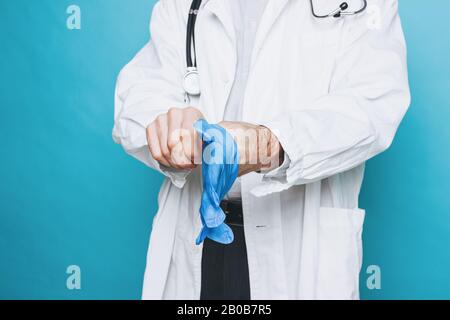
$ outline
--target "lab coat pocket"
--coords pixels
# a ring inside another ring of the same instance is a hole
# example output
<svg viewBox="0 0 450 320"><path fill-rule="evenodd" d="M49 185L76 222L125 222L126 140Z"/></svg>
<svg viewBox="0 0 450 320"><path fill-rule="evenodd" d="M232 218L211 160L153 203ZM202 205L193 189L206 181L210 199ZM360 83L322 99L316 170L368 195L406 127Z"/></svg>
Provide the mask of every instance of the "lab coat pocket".
<svg viewBox="0 0 450 320"><path fill-rule="evenodd" d="M319 215L318 244L317 295L317 299L359 299L359 274L362 262L362 230L365 214L364 210L358 209L346 209L321 207Z"/></svg>

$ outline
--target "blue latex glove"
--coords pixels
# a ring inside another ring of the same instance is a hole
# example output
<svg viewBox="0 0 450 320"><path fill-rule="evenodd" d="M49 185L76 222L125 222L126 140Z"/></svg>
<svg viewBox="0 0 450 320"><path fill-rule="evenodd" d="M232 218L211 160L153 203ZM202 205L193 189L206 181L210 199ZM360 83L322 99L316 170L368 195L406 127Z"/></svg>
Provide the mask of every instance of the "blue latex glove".
<svg viewBox="0 0 450 320"><path fill-rule="evenodd" d="M238 175L239 165L239 155L237 146L233 137L222 127L218 125L209 124L206 120L201 119L194 123L194 127L201 137L203 141L202 164L203 189L201 201L200 214L203 227L200 234L195 241L197 245L203 242L206 237L223 244L228 244L234 241L234 236L230 227L224 223L225 219L225 215L220 206L220 203L232 186Z"/></svg>

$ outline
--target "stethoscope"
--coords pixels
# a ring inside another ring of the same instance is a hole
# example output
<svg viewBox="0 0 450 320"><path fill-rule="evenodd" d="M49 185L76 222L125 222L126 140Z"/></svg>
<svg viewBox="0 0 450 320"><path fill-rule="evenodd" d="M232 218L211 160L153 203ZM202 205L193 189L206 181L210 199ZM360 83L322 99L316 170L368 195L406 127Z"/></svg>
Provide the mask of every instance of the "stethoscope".
<svg viewBox="0 0 450 320"><path fill-rule="evenodd" d="M190 95L191 96L196 96L200 95L200 89L199 74L197 69L197 65L195 47L195 26L196 20L198 13L202 0L193 0L190 8L189 13L187 25L186 44L186 63L187 67L186 72L184 76L183 86L188 99ZM194 54L192 56L192 49Z"/></svg>
<svg viewBox="0 0 450 320"><path fill-rule="evenodd" d="M193 0L189 12L187 25L186 44L186 62L187 68L184 75L183 84L187 99L191 96L197 96L201 94L200 85L200 79L197 67L195 41L195 28L196 20L202 0ZM340 18L344 16L356 15L361 13L367 9L367 0L361 0L362 3L361 8L355 11L346 11L349 7L348 2L342 2L339 7L327 14L323 15L318 15L315 10L313 0L310 0L311 10L313 16L320 19L327 18Z"/></svg>
<svg viewBox="0 0 450 320"><path fill-rule="evenodd" d="M310 0L312 15L316 18L329 18L331 17L336 18L340 18L344 16L356 15L363 12L367 7L367 0L361 0L362 3L361 8L355 11L348 11L346 10L350 7L349 6L347 2L342 2L339 6L339 7L329 13L324 15L320 15L316 14L314 7L313 0Z"/></svg>

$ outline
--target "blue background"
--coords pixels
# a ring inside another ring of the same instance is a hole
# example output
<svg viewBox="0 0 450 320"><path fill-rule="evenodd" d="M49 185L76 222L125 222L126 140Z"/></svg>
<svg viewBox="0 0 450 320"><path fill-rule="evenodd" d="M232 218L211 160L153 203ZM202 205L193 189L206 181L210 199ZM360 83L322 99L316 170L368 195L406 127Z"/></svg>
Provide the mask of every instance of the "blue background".
<svg viewBox="0 0 450 320"><path fill-rule="evenodd" d="M148 21L154 1L148 0L57 0L0 0L0 136L1 142L0 177L0 298L37 299L136 299L140 297L149 233L161 177L127 155L111 141L111 131L113 124L113 93L116 76L121 68L148 41ZM450 138L450 54L449 20L450 2L446 0L427 1L430 10L424 8L422 0L400 0L401 12L409 49L409 66L413 103L390 150L368 163L361 201L367 212L364 239L365 258L361 278L362 299L450 298ZM365 268L371 264L380 265L382 273L382 290L367 290ZM80 265L82 272L82 290L67 290L65 269L72 264ZM66 8L71 4L80 5L82 13L82 30L66 29Z"/></svg>

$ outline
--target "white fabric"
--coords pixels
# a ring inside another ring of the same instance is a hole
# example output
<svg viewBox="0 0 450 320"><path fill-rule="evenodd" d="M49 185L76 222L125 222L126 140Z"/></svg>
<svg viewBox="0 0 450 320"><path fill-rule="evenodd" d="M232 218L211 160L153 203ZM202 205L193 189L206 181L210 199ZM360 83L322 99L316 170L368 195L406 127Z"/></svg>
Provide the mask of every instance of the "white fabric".
<svg viewBox="0 0 450 320"><path fill-rule="evenodd" d="M232 14L236 40L236 51L237 55L235 77L228 101L224 113L224 120L233 121L242 121L242 107L246 85L250 68L251 56L256 35L258 25L268 0L229 0ZM231 188L227 195L227 199L232 199L241 198L241 189L240 178L238 178Z"/></svg>
<svg viewBox="0 0 450 320"><path fill-rule="evenodd" d="M365 210L357 208L365 161L389 148L410 102L406 60L406 48L397 8L398 0L369 0L369 5L378 5L381 21L372 29L370 13L339 19L318 20L312 17L308 1L288 0L270 0L257 30L242 108L242 120L267 126L277 135L290 159L288 168L262 176L255 173L242 176L242 196L252 299L355 299L359 297L358 277L362 261L361 236ZM143 299L198 299L200 295L202 246L195 246L195 238L201 227L198 211L201 193L200 170L179 172L162 168L149 156L144 128L159 114L174 106L185 106L182 79L185 69L185 43L186 21L190 0L167 0L156 3L151 22L151 40L121 72L117 82L114 138L128 153L167 176L159 195L159 209L154 219L149 248L143 290ZM210 122L218 122L222 119L236 72L236 41L229 2L220 0L203 1L197 23L196 32L198 64L202 94L200 99L191 99L191 105L199 108ZM320 3L316 1L317 11L322 10Z"/></svg>

